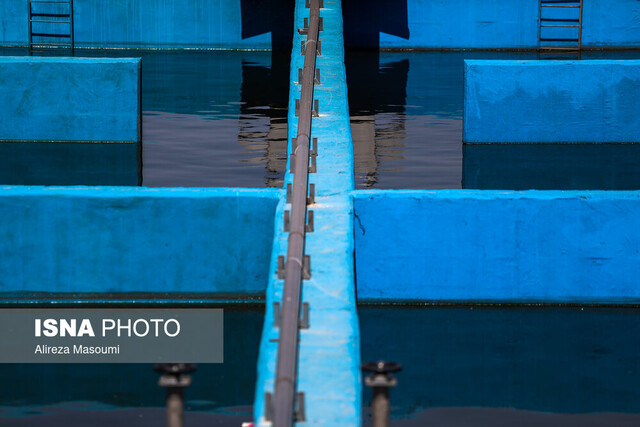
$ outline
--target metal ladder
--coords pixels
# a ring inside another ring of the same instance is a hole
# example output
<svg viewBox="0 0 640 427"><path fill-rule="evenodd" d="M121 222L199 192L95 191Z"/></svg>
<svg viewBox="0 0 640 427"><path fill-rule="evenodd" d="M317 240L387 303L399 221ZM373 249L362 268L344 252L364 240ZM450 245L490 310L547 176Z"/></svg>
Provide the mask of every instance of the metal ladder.
<svg viewBox="0 0 640 427"><path fill-rule="evenodd" d="M74 31L73 0L29 0L29 52L31 56L35 53L60 53L74 56Z"/></svg>
<svg viewBox="0 0 640 427"><path fill-rule="evenodd" d="M559 53L574 52L580 52L582 39L582 10L583 0L540 0L539 5L539 9L538 48L539 52L548 53L555 51Z"/></svg>

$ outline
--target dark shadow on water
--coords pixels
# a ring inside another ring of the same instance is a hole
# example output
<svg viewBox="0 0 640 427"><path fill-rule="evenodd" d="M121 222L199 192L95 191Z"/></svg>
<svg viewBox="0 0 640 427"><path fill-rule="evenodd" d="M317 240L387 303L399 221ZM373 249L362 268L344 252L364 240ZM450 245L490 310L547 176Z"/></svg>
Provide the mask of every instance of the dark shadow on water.
<svg viewBox="0 0 640 427"><path fill-rule="evenodd" d="M290 52L292 44L292 36L294 16L295 0L241 0L242 32L241 37L244 39L260 35L266 33L271 33L272 45L272 50L276 51L281 50L286 52Z"/></svg>
<svg viewBox="0 0 640 427"><path fill-rule="evenodd" d="M343 22L343 33L346 48L355 48L378 49L380 45L380 33L382 32L409 40L409 34L407 0L344 0L342 4Z"/></svg>
<svg viewBox="0 0 640 427"><path fill-rule="evenodd" d="M636 386L640 380L640 342L635 338L640 331L640 308L550 307L365 307L359 307L362 361L385 360L403 363L403 371L397 374L398 384L391 392L393 426L431 425L426 421L450 421L445 425L466 426L501 425L631 425L628 419L640 420L640 389ZM362 407L368 408L371 394L365 386ZM564 418L558 414L575 414ZM623 414L636 414L633 418Z"/></svg>
<svg viewBox="0 0 640 427"><path fill-rule="evenodd" d="M83 185L135 186L140 185L142 180L141 149L141 143L75 143L53 142L1 142L0 147L0 185L62 185L66 186Z"/></svg>
<svg viewBox="0 0 640 427"><path fill-rule="evenodd" d="M463 148L463 188L489 190L531 190L640 190L640 144L465 144Z"/></svg>

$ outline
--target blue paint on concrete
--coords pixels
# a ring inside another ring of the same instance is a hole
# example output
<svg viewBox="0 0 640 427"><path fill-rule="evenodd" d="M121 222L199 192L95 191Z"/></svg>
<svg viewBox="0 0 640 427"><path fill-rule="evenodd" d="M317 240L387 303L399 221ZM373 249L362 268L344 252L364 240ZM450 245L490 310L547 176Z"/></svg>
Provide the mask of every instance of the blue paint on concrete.
<svg viewBox="0 0 640 427"><path fill-rule="evenodd" d="M0 45L11 46L24 46L28 45L28 39L29 35L28 28L28 1L2 1L0 4Z"/></svg>
<svg viewBox="0 0 640 427"><path fill-rule="evenodd" d="M640 117L637 113L637 101L640 97L640 61L634 60L617 61L607 60L567 61L499 61L467 60L465 64L463 142L468 143L633 143L640 142Z"/></svg>
<svg viewBox="0 0 640 427"><path fill-rule="evenodd" d="M537 46L537 30L538 0L484 0L476 1L460 0L456 1L444 0L405 0L406 4L408 27L408 38L400 37L385 33L380 33L380 48L479 48L483 49L500 48L533 48ZM364 21L360 25L367 25Z"/></svg>
<svg viewBox="0 0 640 427"><path fill-rule="evenodd" d="M354 188L352 147L348 112L345 71L343 57L341 1L337 0L325 0L320 15L323 19L324 28L320 35L322 54L317 60L317 66L321 71L322 83L315 88L314 98L318 99L320 117L313 118L311 137L318 137L317 173L308 175L310 182L315 184L316 200L308 209L314 212L315 231L306 234L305 253L311 256L311 279L303 282L302 300L310 304L310 328L300 331L298 374L298 390L305 393L307 424L360 426L361 400L359 331L356 311L353 260L352 200L349 192ZM288 234L283 232L283 211L290 208L283 199L277 208L264 329L262 337L254 406L255 421L260 425L269 425L264 418L264 393L274 391L277 349L278 329L273 327L273 303L281 301L284 281L278 279L276 274L277 256L286 254ZM300 44L304 37L295 32L291 65L288 140L296 136L297 128L294 104L299 95L298 69L303 67L304 56L300 56ZM297 27L302 27L304 18L309 16L304 0L297 0L296 4L295 21ZM288 172L284 182L293 182L293 176Z"/></svg>
<svg viewBox="0 0 640 427"><path fill-rule="evenodd" d="M608 47L640 47L640 2L636 0L592 0L583 2L583 14L582 45L587 48Z"/></svg>
<svg viewBox="0 0 640 427"><path fill-rule="evenodd" d="M167 0L160 2L153 0L121 0L115 4L98 0L75 0L76 40L78 46L136 48L144 47L159 48L234 48L267 49L271 47L270 33L247 38L242 38L243 26L240 1L231 2L222 0Z"/></svg>
<svg viewBox="0 0 640 427"><path fill-rule="evenodd" d="M28 292L44 292L52 294L89 293L163 294L182 293L248 295L264 293L268 274L272 236L271 225L280 190L223 189L158 189L99 187L0 187L0 242L3 261L0 266L0 293L8 296Z"/></svg>
<svg viewBox="0 0 640 427"><path fill-rule="evenodd" d="M637 272L640 268L640 237L637 232L640 207L640 192L568 192L553 191L537 192L461 191L370 191L354 193L357 292L359 300L400 300L428 302L591 303L640 303Z"/></svg>
<svg viewBox="0 0 640 427"><path fill-rule="evenodd" d="M75 32L77 45L86 47L268 49L283 42L284 32L290 32L290 4L286 2L264 2L249 0L231 2L219 0L167 0L160 2L149 0L124 0L106 2L98 0L75 0ZM396 2L351 0L345 4L344 13L347 47L455 49L466 48L481 49L504 48L537 49L539 0L404 0ZM583 22L583 46L590 48L601 47L640 47L640 4L635 0L592 0L584 3ZM0 45L26 45L28 41L28 10L26 1L3 1L0 5Z"/></svg>
<svg viewBox="0 0 640 427"><path fill-rule="evenodd" d="M138 143L141 139L140 76L140 59L81 58L0 57L0 81L2 85L0 100L2 107L0 125L0 141L100 141Z"/></svg>

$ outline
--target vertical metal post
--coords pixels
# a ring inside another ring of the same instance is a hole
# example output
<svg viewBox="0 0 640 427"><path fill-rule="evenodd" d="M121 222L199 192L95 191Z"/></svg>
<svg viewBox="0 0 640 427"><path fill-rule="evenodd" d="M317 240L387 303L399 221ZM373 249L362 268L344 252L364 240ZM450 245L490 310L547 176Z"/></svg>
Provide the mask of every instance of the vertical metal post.
<svg viewBox="0 0 640 427"><path fill-rule="evenodd" d="M579 8L580 6L579 26L578 46L578 50L580 56L581 53L581 49L582 31L583 9L583 0L580 0L580 3Z"/></svg>
<svg viewBox="0 0 640 427"><path fill-rule="evenodd" d="M75 49L74 28L74 13L73 0L70 0L69 8L70 20L70 32L71 52L71 56L75 56Z"/></svg>
<svg viewBox="0 0 640 427"><path fill-rule="evenodd" d="M29 10L28 11L29 32L29 55L32 56L33 54L32 48L33 44L33 39L32 32L33 34L32 27L32 5L31 0L29 0L28 5Z"/></svg>
<svg viewBox="0 0 640 427"><path fill-rule="evenodd" d="M191 384L191 377L187 373L195 372L196 368L194 364L174 363L166 363L164 364L158 364L154 366L154 371L165 374L159 378L158 385L166 388L166 405L167 427L184 427L184 389Z"/></svg>
<svg viewBox="0 0 640 427"><path fill-rule="evenodd" d="M542 0L538 0L539 2L538 21L538 29L537 33L538 35L537 46L538 52L540 52L541 43L540 39L541 39L542 11Z"/></svg>
<svg viewBox="0 0 640 427"><path fill-rule="evenodd" d="M365 378L365 384L372 388L372 401L371 405L372 419L372 427L388 427L390 419L390 407L389 388L397 386L397 379L391 373L400 371L402 367L399 363L379 361L377 362L370 362L362 364L361 368L363 372L369 372L373 373Z"/></svg>

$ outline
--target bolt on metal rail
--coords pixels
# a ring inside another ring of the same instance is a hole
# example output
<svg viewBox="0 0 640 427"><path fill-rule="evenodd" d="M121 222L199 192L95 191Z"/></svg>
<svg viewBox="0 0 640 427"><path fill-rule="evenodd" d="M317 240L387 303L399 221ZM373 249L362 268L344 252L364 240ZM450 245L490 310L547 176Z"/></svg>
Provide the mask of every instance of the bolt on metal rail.
<svg viewBox="0 0 640 427"><path fill-rule="evenodd" d="M277 427L291 427L295 421L304 421L304 398L297 393L298 348L300 323L301 287L304 270L309 271L304 252L307 215L311 123L312 117L314 86L316 78L316 57L319 49L318 42L321 0L312 0L306 3L310 10L308 25L301 33L307 36L304 45L305 56L301 82L301 95L298 105L299 118L296 138L293 143L293 155L289 161L296 162L292 167L294 174L291 198L291 210L289 218L289 232L286 262L284 267L285 281L280 313L277 363L273 407L267 407L267 417L272 414L272 424ZM271 406L271 399L267 398L267 406ZM306 270L302 265L307 264Z"/></svg>

